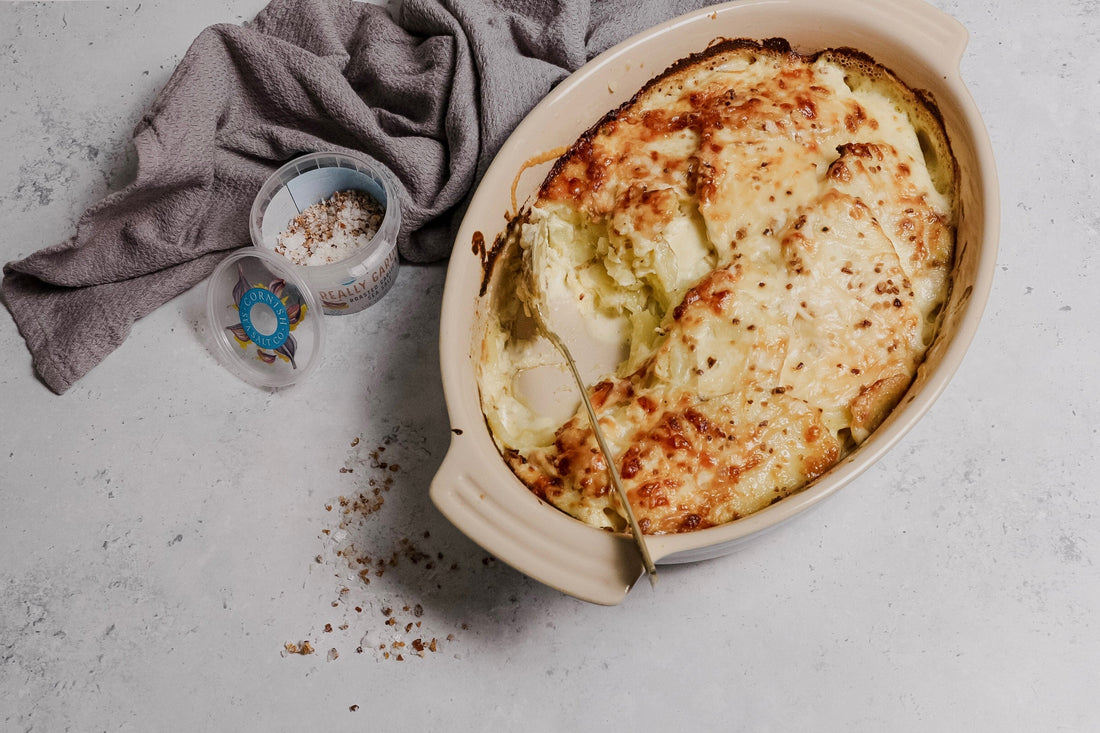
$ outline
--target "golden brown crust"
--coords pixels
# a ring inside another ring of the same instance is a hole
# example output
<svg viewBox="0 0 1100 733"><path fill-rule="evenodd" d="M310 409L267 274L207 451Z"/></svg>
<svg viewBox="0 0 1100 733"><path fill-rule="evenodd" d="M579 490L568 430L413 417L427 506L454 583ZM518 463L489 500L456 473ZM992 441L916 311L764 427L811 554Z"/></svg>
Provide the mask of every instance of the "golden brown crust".
<svg viewBox="0 0 1100 733"><path fill-rule="evenodd" d="M820 476L875 429L903 396L934 332L934 315L944 298L953 250L957 171L938 111L928 95L907 89L891 72L856 50L837 48L800 56L783 39L731 39L677 62L588 130L558 159L540 188L536 209L564 212L559 223L583 232L582 254L569 261L569 276L591 288L579 295L599 302L605 286L631 306L613 305L660 323L659 336L619 372L589 390L604 431L617 449L616 461L643 532L662 533L693 531L738 519L780 500ZM583 413L578 413L555 430L552 442L513 450L504 442L504 456L516 475L540 498L599 527L621 528L603 457ZM528 209L523 236L549 236ZM673 229L682 238L702 237L699 247L673 244ZM624 272L644 261L652 271L643 277ZM682 277L701 257L705 268ZM517 328L502 316L503 330Z"/></svg>
<svg viewBox="0 0 1100 733"><path fill-rule="evenodd" d="M539 190L539 197L545 199L575 198L587 190L598 189L601 185L601 162L593 157L593 140L600 134L612 134L617 124L666 81L731 53L744 52L774 56L789 56L802 68L820 59L826 59L847 69L854 78L850 83L883 87L903 104L919 134L927 141L928 151L943 169L938 175L937 186L946 195L954 199L958 175L957 164L950 152L950 146L941 113L931 93L908 87L892 71L861 51L848 47L830 48L806 56L795 52L784 38L772 38L761 40L739 38L718 40L703 51L679 60L644 85L633 97L609 112L578 137L577 141L558 158ZM670 119L657 112L648 114L644 124L655 134L695 127L706 121L706 115L693 111ZM861 123L860 110L855 110L845 120L852 132ZM813 109L813 102L806 99L807 109ZM585 170L586 176L576 176L579 170Z"/></svg>

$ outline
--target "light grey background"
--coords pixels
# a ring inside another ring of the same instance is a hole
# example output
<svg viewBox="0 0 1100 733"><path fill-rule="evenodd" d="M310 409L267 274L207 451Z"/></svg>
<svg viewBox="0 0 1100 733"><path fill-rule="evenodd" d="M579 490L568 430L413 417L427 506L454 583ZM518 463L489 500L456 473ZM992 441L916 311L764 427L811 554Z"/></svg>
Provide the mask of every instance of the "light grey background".
<svg viewBox="0 0 1100 733"><path fill-rule="evenodd" d="M918 428L869 472L819 508L725 559L663 570L657 590L641 584L619 608L592 607L541 586L489 558L432 509L425 492L450 438L438 372L437 327L445 267L404 267L393 292L362 315L328 319L326 361L308 383L274 394L251 388L221 368L205 346L201 286L140 321L125 345L60 398L38 383L11 317L0 317L0 730L496 730L637 729L893 731L1093 730L1100 715L1100 449L1097 369L1100 89L1096 2L1073 0L1044 3L935 0L970 29L971 38L962 69L995 142L1003 199L1003 233L996 279L983 326L957 378ZM263 0L144 2L0 3L0 261L12 260L70 236L78 213L132 176L131 129L199 31L209 23L246 21ZM386 502L376 510L344 513L337 500L377 489ZM365 586L356 574L365 555L387 567ZM287 655L284 644L307 640L317 649L312 656ZM438 642L420 658L411 644Z"/></svg>

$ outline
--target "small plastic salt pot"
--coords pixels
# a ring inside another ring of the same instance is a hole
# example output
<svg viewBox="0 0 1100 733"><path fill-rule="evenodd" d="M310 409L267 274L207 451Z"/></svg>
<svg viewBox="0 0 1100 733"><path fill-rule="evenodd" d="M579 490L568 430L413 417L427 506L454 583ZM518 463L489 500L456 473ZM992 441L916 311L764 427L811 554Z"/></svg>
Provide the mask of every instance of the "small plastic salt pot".
<svg viewBox="0 0 1100 733"><path fill-rule="evenodd" d="M287 265L304 281L320 303L326 315L340 315L358 312L378 301L393 285L399 269L397 238L401 223L401 211L395 182L389 172L366 158L335 152L320 152L301 156L285 164L269 177L255 198L250 215L250 231L253 244L257 247L274 253L278 237L301 212L341 191L356 190L366 192L384 208L384 215L377 231L370 241L352 251L343 259L328 264L300 265L285 258Z"/></svg>

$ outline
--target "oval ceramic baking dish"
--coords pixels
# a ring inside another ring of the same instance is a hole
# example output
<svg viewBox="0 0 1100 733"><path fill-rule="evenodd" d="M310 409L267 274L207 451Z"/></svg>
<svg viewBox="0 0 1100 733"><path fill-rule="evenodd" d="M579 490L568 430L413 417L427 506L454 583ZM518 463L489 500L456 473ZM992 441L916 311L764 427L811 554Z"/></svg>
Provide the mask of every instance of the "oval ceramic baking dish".
<svg viewBox="0 0 1100 733"><path fill-rule="evenodd" d="M659 563L693 562L729 553L738 545L810 508L851 481L899 441L940 395L960 363L977 328L992 281L999 229L998 185L991 147L983 122L961 78L959 68L968 33L957 21L919 0L749 0L708 8L667 22L615 46L567 78L531 112L502 147L475 194L456 239L443 298L440 345L442 377L453 434L451 446L431 485L431 498L444 515L484 549L533 578L582 599L603 604L619 603L642 573L631 538L592 528L540 501L524 487L502 460L482 416L475 372L489 298L482 285L493 241L511 207L511 187L524 162L541 152L572 143L577 136L673 62L705 48L716 38L786 38L796 50L807 52L847 45L869 54L913 87L931 91L941 111L961 170L960 214L952 288L941 330L906 397L885 423L859 448L808 487L763 510L728 524L690 533L648 537L649 551ZM530 171L519 181L518 200L522 202L539 184L546 168Z"/></svg>

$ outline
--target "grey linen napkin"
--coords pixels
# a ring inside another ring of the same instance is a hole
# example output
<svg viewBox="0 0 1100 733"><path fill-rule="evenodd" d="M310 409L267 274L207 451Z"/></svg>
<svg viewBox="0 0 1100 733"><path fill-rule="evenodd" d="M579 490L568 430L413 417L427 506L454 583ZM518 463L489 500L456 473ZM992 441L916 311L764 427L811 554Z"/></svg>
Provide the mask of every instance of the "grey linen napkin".
<svg viewBox="0 0 1100 733"><path fill-rule="evenodd" d="M470 191L514 126L554 85L593 56L638 31L707 2L703 1L556 0L403 0L395 19L382 7L343 0L274 0L249 25L213 25L199 35L132 135L139 162L135 181L86 210L71 239L6 265L0 292L32 355L37 374L50 389L61 394L123 342L133 322L207 277L227 251L249 243L247 214L260 184L282 163L305 152L332 150L363 153L390 168L400 182L404 222L398 249L407 262L432 262L446 257Z"/></svg>

